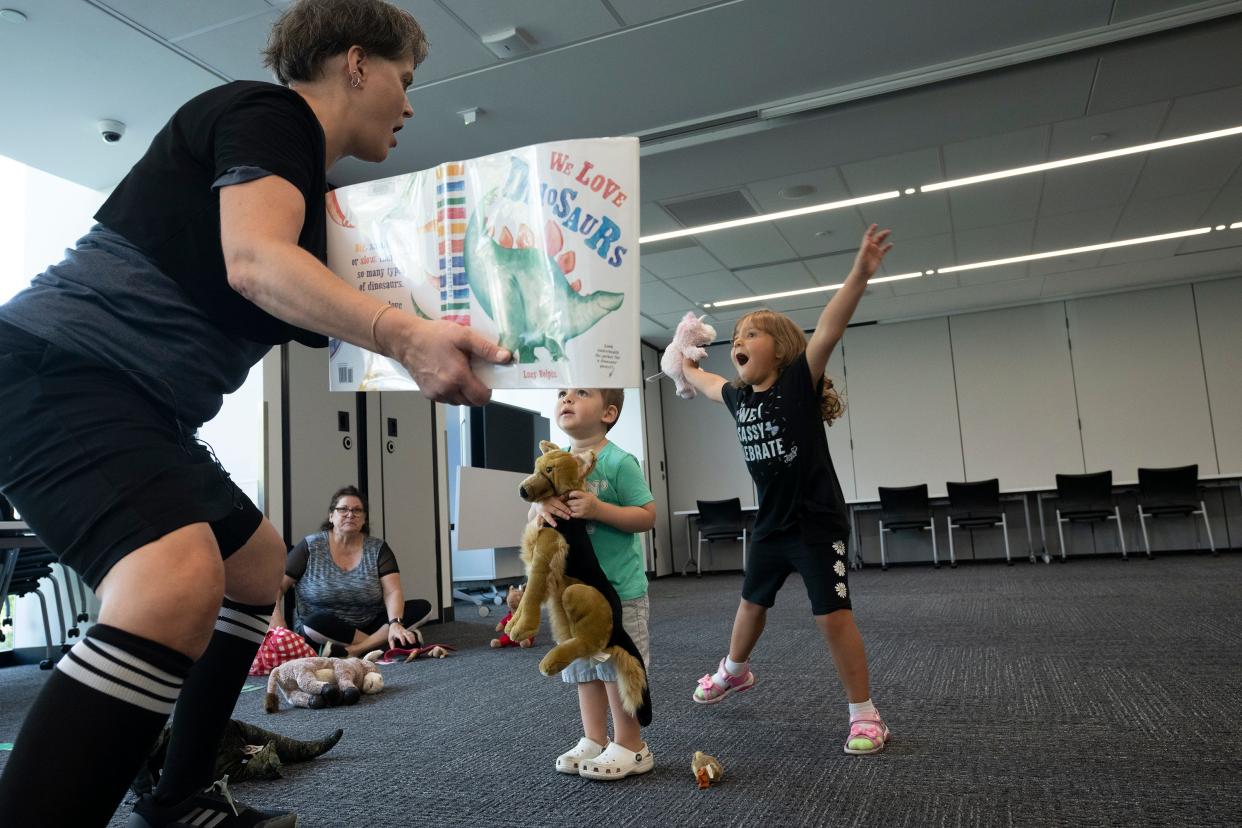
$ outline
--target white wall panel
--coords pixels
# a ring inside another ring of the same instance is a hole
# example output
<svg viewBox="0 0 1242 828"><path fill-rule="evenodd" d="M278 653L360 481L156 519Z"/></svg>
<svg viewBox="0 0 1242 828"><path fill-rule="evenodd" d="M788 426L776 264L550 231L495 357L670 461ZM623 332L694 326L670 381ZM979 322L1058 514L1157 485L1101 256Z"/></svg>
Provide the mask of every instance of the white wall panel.
<svg viewBox="0 0 1242 828"><path fill-rule="evenodd" d="M1183 285L1066 302L1087 472L1112 469L1115 481L1135 481L1138 466L1174 466L1197 463L1201 475L1218 472L1191 285Z"/></svg>
<svg viewBox="0 0 1242 828"><path fill-rule="evenodd" d="M1222 473L1242 473L1242 278L1198 284L1194 286L1198 320L1218 462Z"/></svg>
<svg viewBox="0 0 1242 828"><path fill-rule="evenodd" d="M851 328L847 331L845 355L848 369L854 466L858 498L878 498L877 487L927 483L931 494L944 494L946 480L963 480L964 472L947 318L943 317L904 323Z"/></svg>
<svg viewBox="0 0 1242 828"><path fill-rule="evenodd" d="M966 479L973 480L999 478L1002 489L1054 485L1056 473L1080 473L1084 470L1071 363L1063 303L1052 303L950 317L950 326Z"/></svg>

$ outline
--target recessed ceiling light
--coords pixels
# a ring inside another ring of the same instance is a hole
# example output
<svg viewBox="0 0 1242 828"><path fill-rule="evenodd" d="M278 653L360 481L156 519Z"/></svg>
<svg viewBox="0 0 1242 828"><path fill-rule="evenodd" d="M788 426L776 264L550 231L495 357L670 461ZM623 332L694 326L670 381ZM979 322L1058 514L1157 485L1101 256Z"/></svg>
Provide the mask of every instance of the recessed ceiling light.
<svg viewBox="0 0 1242 828"><path fill-rule="evenodd" d="M814 235L816 237L823 238L832 235L833 231L829 229L822 229L815 232Z"/></svg>
<svg viewBox="0 0 1242 828"><path fill-rule="evenodd" d="M1220 231L1226 229L1226 225L1220 224L1222 225L1216 225L1214 228L1215 230Z"/></svg>
<svg viewBox="0 0 1242 828"><path fill-rule="evenodd" d="M18 10L9 8L0 9L0 21L12 24L19 24L24 23L27 19L27 15Z"/></svg>
<svg viewBox="0 0 1242 828"><path fill-rule="evenodd" d="M1099 143L1106 141L1110 138L1110 133L1106 132L1099 132L1089 136L1089 140L1092 142Z"/></svg>
<svg viewBox="0 0 1242 828"><path fill-rule="evenodd" d="M907 188L904 190L904 194L908 195L913 194L917 191L916 190L915 188Z"/></svg>
<svg viewBox="0 0 1242 828"><path fill-rule="evenodd" d="M814 194L817 190L813 185L805 184L794 184L779 190L779 195L786 200L797 200Z"/></svg>
<svg viewBox="0 0 1242 828"><path fill-rule="evenodd" d="M1238 222L1235 222L1229 225L1229 229L1237 229L1242 228L1242 221Z"/></svg>
<svg viewBox="0 0 1242 828"><path fill-rule="evenodd" d="M1242 134L1242 125L1229 128L1201 133L1145 144L1036 164L924 185L919 188L921 192L929 192L1039 172L1157 150L1175 146L1221 138Z"/></svg>
<svg viewBox="0 0 1242 828"><path fill-rule="evenodd" d="M804 207L753 216L673 231L640 237L640 243L650 243L669 239L701 234L753 224L849 207L898 197L900 193L894 190L888 192L833 202L811 205Z"/></svg>

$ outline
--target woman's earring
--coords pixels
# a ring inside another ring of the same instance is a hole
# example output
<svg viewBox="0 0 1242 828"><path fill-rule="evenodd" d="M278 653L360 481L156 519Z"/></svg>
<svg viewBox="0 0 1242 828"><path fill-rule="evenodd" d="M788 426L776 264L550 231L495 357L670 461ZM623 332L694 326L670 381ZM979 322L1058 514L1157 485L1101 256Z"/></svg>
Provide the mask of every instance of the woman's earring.
<svg viewBox="0 0 1242 828"><path fill-rule="evenodd" d="M351 77L350 84L351 88L360 88L362 80L360 74L356 72L351 73Z"/></svg>

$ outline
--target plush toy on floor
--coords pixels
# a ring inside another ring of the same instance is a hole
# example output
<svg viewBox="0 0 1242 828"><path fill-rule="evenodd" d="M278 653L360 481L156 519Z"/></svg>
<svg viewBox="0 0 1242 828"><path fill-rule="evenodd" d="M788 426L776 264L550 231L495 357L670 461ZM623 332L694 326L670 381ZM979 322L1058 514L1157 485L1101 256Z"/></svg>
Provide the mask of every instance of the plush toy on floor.
<svg viewBox="0 0 1242 828"><path fill-rule="evenodd" d="M704 347L716 338L715 328L705 322L691 310L683 318L676 329L672 342L664 352L661 358L661 368L663 373L674 381L678 395L685 399L693 399L696 395L695 389L685 380L683 362L687 359L696 363L705 358L707 353Z"/></svg>
<svg viewBox="0 0 1242 828"><path fill-rule="evenodd" d="M692 758L691 768L700 789L706 789L712 784L721 781L724 772L723 768L717 759L700 751L696 751Z"/></svg>
<svg viewBox="0 0 1242 828"><path fill-rule="evenodd" d="M489 643L490 647L495 648L513 647L528 648L534 644L534 636L518 641L514 641L503 631L512 618L520 603L525 589L521 587L510 586L506 597L506 601L509 611L494 628L501 633L500 637L492 639Z"/></svg>
<svg viewBox="0 0 1242 828"><path fill-rule="evenodd" d="M337 729L334 733L318 740L304 741L277 734L240 720L232 719L226 727L216 754L215 766L211 778L216 779L227 775L231 782L280 779L282 765L308 761L330 750L342 738L343 730ZM163 730L131 786L132 790L139 795L151 793L157 784L164 767L168 743L171 736L171 721Z"/></svg>
<svg viewBox="0 0 1242 828"><path fill-rule="evenodd" d="M521 558L526 567L527 583L524 595L505 631L511 639L520 641L534 635L539 628L541 607L546 601L557 645L542 658L538 668L544 675L553 676L576 659L602 656L614 658L618 676L618 688L624 708L644 726L651 723L651 703L644 663L637 647L621 625L621 600L596 558L585 519L558 519L555 529L533 520L526 528L521 545ZM595 464L595 453L571 454L544 440L534 474L522 481L518 494L531 503L585 489L585 479Z"/></svg>
<svg viewBox="0 0 1242 828"><path fill-rule="evenodd" d="M355 704L362 694L374 694L383 690L383 678L375 665L360 658L346 658L310 657L287 662L275 668L269 678L265 700L265 711L272 714L279 709L280 701L276 690L292 706L316 709L338 704Z"/></svg>
<svg viewBox="0 0 1242 828"><path fill-rule="evenodd" d="M407 663L416 659L427 657L439 659L445 658L457 648L443 644L431 644L411 647L399 647L386 650L374 650L368 653L362 658L366 661L378 664Z"/></svg>

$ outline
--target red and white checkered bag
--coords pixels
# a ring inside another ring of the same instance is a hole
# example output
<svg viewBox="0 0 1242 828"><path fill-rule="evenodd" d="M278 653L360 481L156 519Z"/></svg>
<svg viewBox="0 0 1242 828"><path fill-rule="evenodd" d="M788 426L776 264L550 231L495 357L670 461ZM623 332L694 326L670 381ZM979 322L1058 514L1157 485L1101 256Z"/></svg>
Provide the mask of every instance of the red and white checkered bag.
<svg viewBox="0 0 1242 828"><path fill-rule="evenodd" d="M270 674L273 669L288 661L317 655L316 651L310 647L302 637L292 630L282 627L268 629L248 673L252 676L262 676Z"/></svg>

